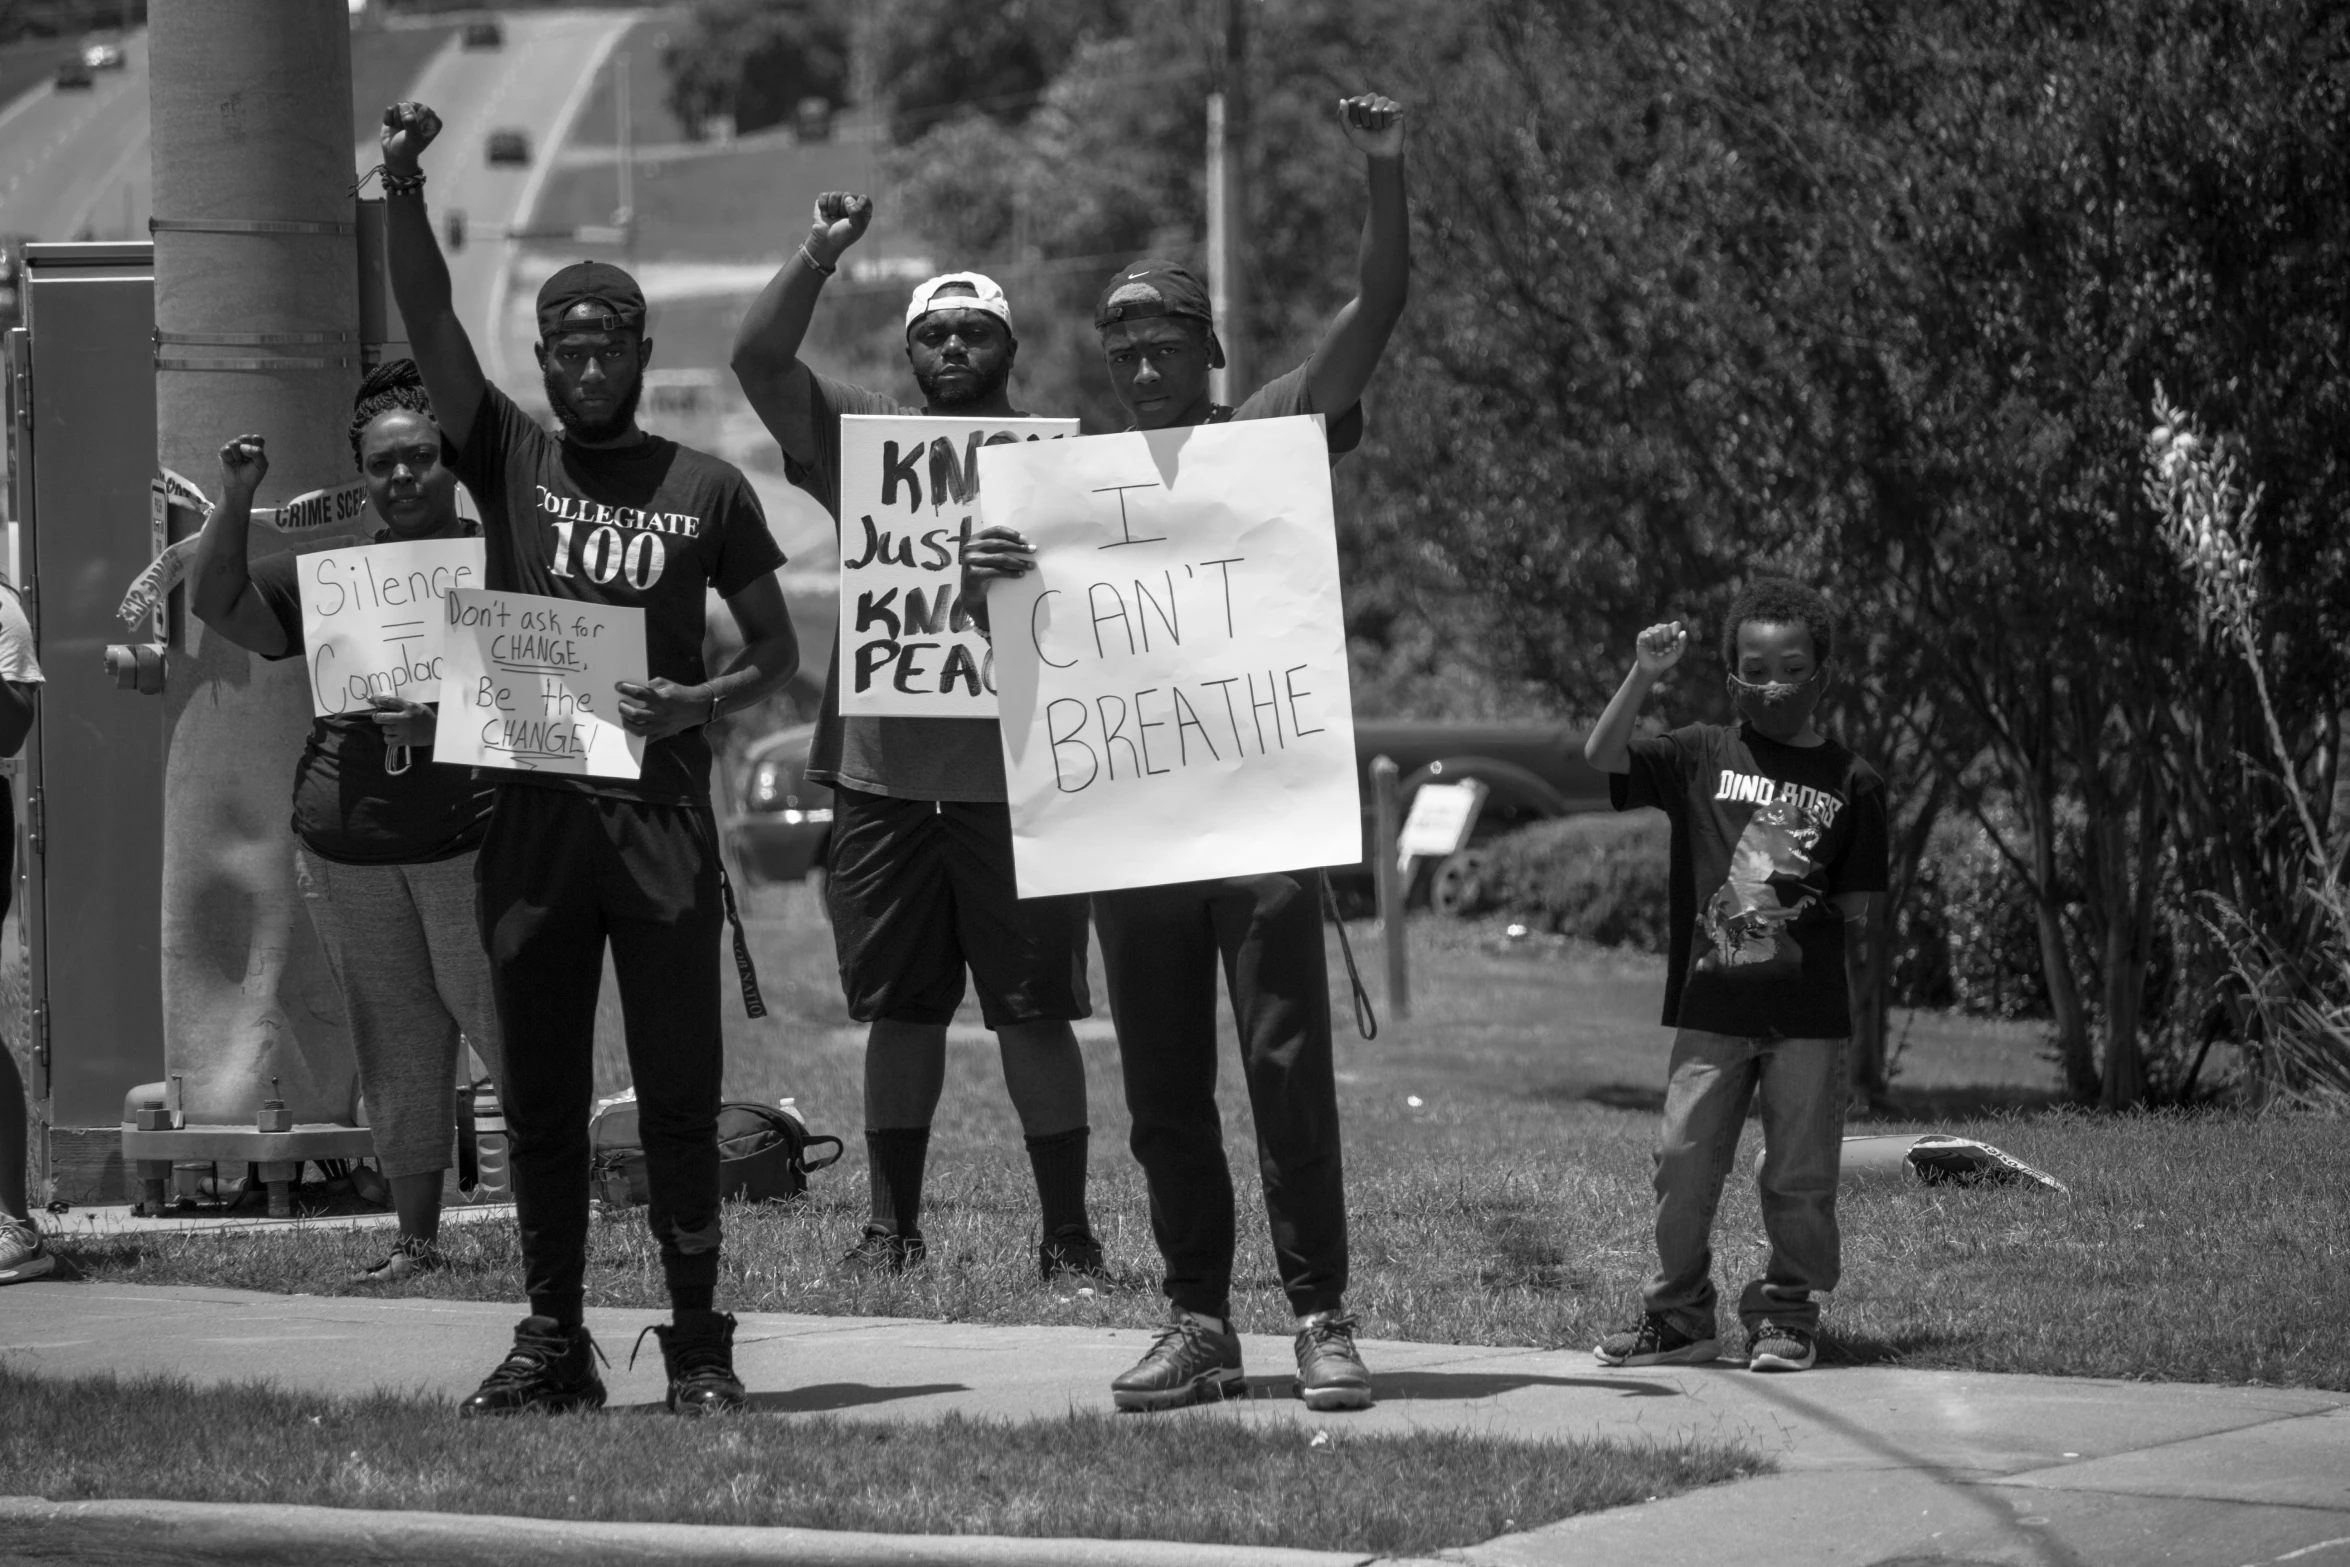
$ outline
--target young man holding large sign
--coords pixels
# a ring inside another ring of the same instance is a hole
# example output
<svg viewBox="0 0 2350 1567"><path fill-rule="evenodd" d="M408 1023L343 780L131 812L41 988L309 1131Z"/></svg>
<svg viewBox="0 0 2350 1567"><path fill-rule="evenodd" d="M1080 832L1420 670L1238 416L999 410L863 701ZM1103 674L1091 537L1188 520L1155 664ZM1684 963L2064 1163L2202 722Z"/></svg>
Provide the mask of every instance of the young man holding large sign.
<svg viewBox="0 0 2350 1567"><path fill-rule="evenodd" d="M946 1027L960 1003L969 966L1024 1130L1040 1200L1042 1275L1103 1269L1084 1203L1089 1137L1084 1065L1070 1022L1090 1014L1084 898L1017 899L1001 757L983 640L960 636L968 618L956 597L981 442L1040 435L1009 402L1007 384L1017 350L1008 303L993 280L966 272L930 279L914 291L906 316L906 355L926 401L920 409L813 372L797 356L824 281L872 220L867 197L824 193L808 236L745 315L732 361L746 394L780 447L792 478L825 506L843 532L843 614L807 775L834 790L828 893L850 1015L870 1024L864 1085L872 1206L864 1234L845 1260L852 1268L896 1271L921 1259L920 1198L929 1134L944 1079ZM865 585L890 560L927 564L941 567L928 592ZM925 444L859 428L915 414L954 422ZM876 495L863 494L867 467L881 476ZM878 461L844 467L870 445ZM844 499L860 506L854 525L843 519ZM911 511L902 519L890 511L902 493Z"/></svg>
<svg viewBox="0 0 2350 1567"><path fill-rule="evenodd" d="M480 855L479 910L504 1031L510 1158L532 1315L519 1324L511 1353L460 1410L467 1415L595 1407L605 1396L581 1313L586 1252L594 1019L607 939L617 974L651 1188L648 1221L657 1239L676 1320L659 1328L673 1411L700 1414L742 1407L746 1396L732 1369L733 1317L713 1310L720 1241L717 1128L723 1058L717 969L723 883L708 795L711 751L701 729L727 709L751 705L791 676L798 650L775 570L783 561L748 481L728 463L643 432L634 417L649 349L642 292L621 269L583 262L556 271L539 290L537 360L564 435L554 438L486 380L451 302L450 281L422 200L421 154L441 128L430 108L406 102L387 109L382 139L391 277L402 317L463 477L483 511L488 591L640 611L647 679L617 683L612 710L642 756L634 777L601 776L585 765L501 773L498 805ZM725 673L709 675L702 660L706 592L715 586L740 625L745 647Z"/></svg>
<svg viewBox="0 0 2350 1567"><path fill-rule="evenodd" d="M439 597L482 574L482 541L456 510L458 487L415 364L401 359L373 371L358 392L349 438L380 527L362 549L273 554L249 564L250 503L269 465L261 436L238 436L221 447L221 494L199 533L190 583L190 609L211 631L268 660L303 656L312 668L314 724L294 772L292 803L299 887L344 1001L379 1167L389 1185L399 1227L388 1256L353 1282L394 1284L445 1265L436 1244L444 1174L453 1145L454 1086L463 1040L502 1078L489 967L472 913L476 861L495 799L494 789L460 768L433 766Z"/></svg>
<svg viewBox="0 0 2350 1567"><path fill-rule="evenodd" d="M1217 965L1228 977L1255 1124L1264 1191L1283 1288L1298 1319L1296 1389L1312 1409L1364 1408L1372 1392L1343 1304L1348 1252L1318 868L1141 886L1102 879L1094 898L1132 1122L1132 1148L1145 1171L1172 1317L1148 1355L1112 1385L1119 1408L1162 1410L1245 1391L1229 1297L1235 1242L1234 1199L1215 1101ZM1234 409L1211 402L1208 371L1222 362L1206 288L1182 266L1147 258L1129 265L1104 288L1095 317L1115 389L1141 432L1320 413L1331 462L1361 439L1360 399L1406 302L1409 266L1401 107L1377 94L1343 100L1340 123L1368 161L1369 213L1358 261L1358 289L1306 364L1274 380ZM1210 692L1181 707L1154 687L1159 767L1178 766L1229 728L1223 754L1203 759L1230 779L1301 739L1329 747L1329 690L1298 689L1284 668L1264 667L1244 692L1241 669L1217 670L1229 709ZM1217 614L1218 595L1243 568L1226 559L1168 561L1162 602L1142 577L1131 595L1083 589L1090 602L1070 610L1071 639L1055 650L1035 641L1040 659L1079 661L1084 650L1140 648L1145 637L1237 640L1247 628ZM1085 705L1103 764L1150 770L1142 691ZM1125 523L1095 551L1154 543L1149 490L1175 491L1196 465L1187 449L1178 473L1136 471L1133 497L1119 479L1085 478L1085 489L1119 489ZM1235 493L1216 498L1217 515L1291 520L1292 497ZM1016 538L968 566L971 577L1024 575L1029 567ZM1319 454L1282 452L1272 431L1265 451L1239 455L1276 475ZM1331 807L1290 802L1287 819L1310 831ZM994 623L998 652L1037 629ZM1299 543L1292 575L1318 574L1324 565ZM1072 773L1051 783L1063 793L1088 776L1070 751ZM1031 591L1031 619L1062 611ZM1352 797L1352 756L1339 773ZM1311 500L1328 512L1326 482Z"/></svg>

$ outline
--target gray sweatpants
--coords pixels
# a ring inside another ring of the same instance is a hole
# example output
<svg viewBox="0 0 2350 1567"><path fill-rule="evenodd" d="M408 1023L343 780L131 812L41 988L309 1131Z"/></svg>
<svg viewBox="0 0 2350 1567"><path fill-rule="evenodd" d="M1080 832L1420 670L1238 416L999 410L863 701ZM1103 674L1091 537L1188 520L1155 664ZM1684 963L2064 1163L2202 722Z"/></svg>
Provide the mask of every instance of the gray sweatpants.
<svg viewBox="0 0 2350 1567"><path fill-rule="evenodd" d="M297 850L298 882L345 1001L373 1138L382 1172L387 1178L446 1170L454 1143L454 1101L462 1034L497 1080L503 1076L490 974L475 912L475 852L421 864L347 865Z"/></svg>

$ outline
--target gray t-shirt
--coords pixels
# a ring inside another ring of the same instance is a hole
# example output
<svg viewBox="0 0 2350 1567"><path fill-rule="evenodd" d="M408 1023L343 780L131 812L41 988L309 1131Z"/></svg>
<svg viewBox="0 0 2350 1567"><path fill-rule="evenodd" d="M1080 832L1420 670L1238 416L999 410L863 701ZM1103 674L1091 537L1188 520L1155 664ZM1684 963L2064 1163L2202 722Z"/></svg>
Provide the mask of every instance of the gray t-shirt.
<svg viewBox="0 0 2350 1567"><path fill-rule="evenodd" d="M842 716L839 706L838 629L827 662L827 679L805 776L817 782L868 793L932 801L1003 802L1007 797L997 723L984 718ZM810 371L809 447L817 454L814 465L802 465L785 454L788 477L825 507L839 529L840 435L843 415L920 416L924 410Z"/></svg>

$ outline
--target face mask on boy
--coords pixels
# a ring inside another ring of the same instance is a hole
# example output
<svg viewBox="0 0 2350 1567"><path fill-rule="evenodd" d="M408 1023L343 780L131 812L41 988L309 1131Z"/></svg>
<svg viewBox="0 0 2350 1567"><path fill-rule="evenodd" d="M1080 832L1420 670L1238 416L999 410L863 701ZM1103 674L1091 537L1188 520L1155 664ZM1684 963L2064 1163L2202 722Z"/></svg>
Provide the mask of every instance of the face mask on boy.
<svg viewBox="0 0 2350 1567"><path fill-rule="evenodd" d="M1824 665L1799 682L1751 682L1731 674L1727 683L1740 716L1767 738L1784 741L1800 733L1815 711L1825 692Z"/></svg>

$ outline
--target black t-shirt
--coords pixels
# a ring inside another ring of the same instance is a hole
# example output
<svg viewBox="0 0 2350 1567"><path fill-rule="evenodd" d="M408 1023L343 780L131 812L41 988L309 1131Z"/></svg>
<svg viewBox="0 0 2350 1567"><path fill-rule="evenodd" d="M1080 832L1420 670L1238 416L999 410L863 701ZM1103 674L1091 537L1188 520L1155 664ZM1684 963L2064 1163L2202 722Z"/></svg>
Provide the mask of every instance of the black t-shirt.
<svg viewBox="0 0 2350 1567"><path fill-rule="evenodd" d="M1876 771L1833 740L1808 748L1778 743L1750 729L1700 724L1632 742L1629 773L1611 775L1611 800L1617 809L1658 806L1672 819L1670 898L1673 936L1663 1020L1666 1025L1747 1037L1842 1038L1851 1034L1842 917L1830 900L1836 893L1884 891L1887 885L1887 838L1883 784Z"/></svg>
<svg viewBox="0 0 2350 1567"><path fill-rule="evenodd" d="M293 830L306 848L325 859L350 864L420 863L452 857L479 847L495 800L495 788L469 768L432 765L431 747L412 748L409 768L398 776L386 772L387 746L371 713L315 718L297 767L293 795ZM296 555L290 551L268 556L250 567L250 582L286 634L286 650L275 658L298 657L304 650Z"/></svg>
<svg viewBox="0 0 2350 1567"><path fill-rule="evenodd" d="M731 598L784 563L754 491L738 469L720 459L654 435L622 449L583 448L547 432L495 387L489 387L454 468L484 513L487 588L644 609L648 675L694 686L708 678L702 654L708 587ZM700 727L648 744L638 780L498 771L497 779L624 798L707 805L711 752Z"/></svg>

